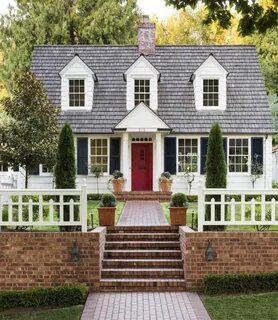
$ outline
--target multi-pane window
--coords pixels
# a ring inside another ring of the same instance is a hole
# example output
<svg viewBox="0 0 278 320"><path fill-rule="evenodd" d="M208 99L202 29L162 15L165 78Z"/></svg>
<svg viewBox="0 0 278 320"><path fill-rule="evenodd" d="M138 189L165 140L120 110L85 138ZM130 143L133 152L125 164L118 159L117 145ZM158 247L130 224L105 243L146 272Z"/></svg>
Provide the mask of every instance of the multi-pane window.
<svg viewBox="0 0 278 320"><path fill-rule="evenodd" d="M219 106L219 80L217 79L204 79L203 82L203 106L210 106L214 107L215 106Z"/></svg>
<svg viewBox="0 0 278 320"><path fill-rule="evenodd" d="M134 89L135 97L134 95L135 101L135 106L142 102L147 106L151 105L150 104L150 80L135 80L135 91Z"/></svg>
<svg viewBox="0 0 278 320"><path fill-rule="evenodd" d="M103 173L107 173L108 171L108 140L106 139L91 139L91 166L97 166L99 167L101 172Z"/></svg>
<svg viewBox="0 0 278 320"><path fill-rule="evenodd" d="M229 172L248 172L248 156L249 152L248 143L248 139L243 139L239 138L237 139L229 139Z"/></svg>
<svg viewBox="0 0 278 320"><path fill-rule="evenodd" d="M73 79L69 80L69 106L72 107L84 107L85 105L85 83L84 79Z"/></svg>
<svg viewBox="0 0 278 320"><path fill-rule="evenodd" d="M8 170L8 165L4 163L0 162L0 172L7 172Z"/></svg>
<svg viewBox="0 0 278 320"><path fill-rule="evenodd" d="M178 142L178 171L181 172L197 172L198 158L198 140L196 139L179 139Z"/></svg>

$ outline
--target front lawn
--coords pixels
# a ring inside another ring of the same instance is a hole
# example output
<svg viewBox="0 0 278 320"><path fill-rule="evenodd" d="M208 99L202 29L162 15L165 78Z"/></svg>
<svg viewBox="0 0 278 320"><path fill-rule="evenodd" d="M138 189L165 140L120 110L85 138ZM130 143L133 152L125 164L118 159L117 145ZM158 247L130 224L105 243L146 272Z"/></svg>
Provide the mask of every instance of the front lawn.
<svg viewBox="0 0 278 320"><path fill-rule="evenodd" d="M81 316L84 307L81 305L77 306L51 309L25 309L27 310L21 309L16 309L3 312L0 312L0 320L79 320Z"/></svg>
<svg viewBox="0 0 278 320"><path fill-rule="evenodd" d="M278 292L273 293L253 294L243 295L211 296L207 296L203 297L203 301L206 308L211 316L212 320L278 320Z"/></svg>

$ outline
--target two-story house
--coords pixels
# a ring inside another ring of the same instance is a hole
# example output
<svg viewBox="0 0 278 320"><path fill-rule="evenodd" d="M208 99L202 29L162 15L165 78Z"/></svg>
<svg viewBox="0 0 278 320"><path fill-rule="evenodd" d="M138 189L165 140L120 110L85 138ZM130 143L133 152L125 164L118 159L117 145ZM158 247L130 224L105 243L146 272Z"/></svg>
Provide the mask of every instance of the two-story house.
<svg viewBox="0 0 278 320"><path fill-rule="evenodd" d="M185 191L187 187L185 172L191 171L194 175L192 190L195 194L197 189L205 180L205 164L209 131L213 122L218 121L222 128L224 139L223 143L227 162L227 178L228 188L251 188L250 174L254 154L263 166L263 174L255 184L255 188L270 188L272 181L272 143L273 125L263 81L258 62L255 46L221 46L155 45L155 27L145 16L138 33L138 45L114 45L36 46L33 53L31 69L42 82L47 90L51 102L61 109L61 124L67 121L71 125L75 135L77 172L78 182L86 178L89 190L95 191L95 179L90 171L90 167L97 164L101 166L104 175L100 178L101 191L107 190L107 182L115 169L122 171L126 180L126 191L150 190L159 191L159 176L164 171L169 171L173 176L173 191ZM30 180L30 187L46 188L52 186L52 177L45 166L41 165Z"/></svg>

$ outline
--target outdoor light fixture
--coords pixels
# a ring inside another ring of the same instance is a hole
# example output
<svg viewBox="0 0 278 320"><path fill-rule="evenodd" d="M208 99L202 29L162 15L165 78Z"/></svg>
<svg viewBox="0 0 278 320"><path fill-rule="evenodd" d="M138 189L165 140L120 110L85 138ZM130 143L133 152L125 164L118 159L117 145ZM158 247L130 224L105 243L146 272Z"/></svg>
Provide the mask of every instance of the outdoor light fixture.
<svg viewBox="0 0 278 320"><path fill-rule="evenodd" d="M215 258L215 251L213 247L212 248L211 240L208 240L208 244L205 254L205 260L208 261L213 261Z"/></svg>
<svg viewBox="0 0 278 320"><path fill-rule="evenodd" d="M79 260L79 248L77 246L77 241L75 240L73 244L73 247L71 249L71 257L70 261L73 262L78 262Z"/></svg>

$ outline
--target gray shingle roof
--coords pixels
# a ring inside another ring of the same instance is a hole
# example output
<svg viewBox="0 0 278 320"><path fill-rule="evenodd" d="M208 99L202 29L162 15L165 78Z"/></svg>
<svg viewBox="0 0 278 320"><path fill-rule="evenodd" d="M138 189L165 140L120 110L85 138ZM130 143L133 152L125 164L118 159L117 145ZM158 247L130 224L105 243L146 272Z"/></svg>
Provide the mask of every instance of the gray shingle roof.
<svg viewBox="0 0 278 320"><path fill-rule="evenodd" d="M207 133L213 121L219 121L224 133L273 133L273 123L257 58L257 54L254 46L157 46L155 55L146 57L161 73L161 77L158 87L158 115L177 133ZM36 46L33 53L31 69L44 84L46 88L50 99L55 105L60 106L60 94L61 86L59 72L77 53L80 57L95 73L98 79L95 85L94 99L92 111L67 111L61 113L61 121L69 121L75 133L107 133L112 132L112 128L127 114L126 107L126 83L123 78L123 73L138 57L138 48L134 46ZM189 80L190 76L208 56L212 52L214 56L229 73L227 80L227 110L216 112L196 111L194 103L193 85Z"/></svg>

